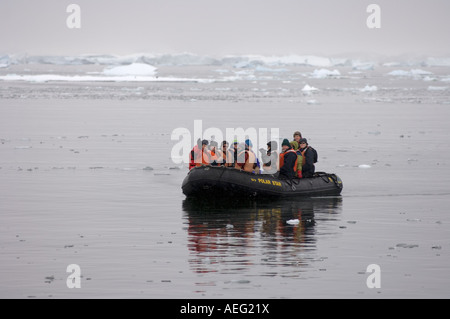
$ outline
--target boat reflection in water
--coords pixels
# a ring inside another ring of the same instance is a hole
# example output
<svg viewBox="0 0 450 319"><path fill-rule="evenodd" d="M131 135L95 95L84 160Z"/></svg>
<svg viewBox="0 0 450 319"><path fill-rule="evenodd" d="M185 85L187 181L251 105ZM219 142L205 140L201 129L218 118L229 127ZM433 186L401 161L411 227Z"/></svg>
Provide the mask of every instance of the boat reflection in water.
<svg viewBox="0 0 450 319"><path fill-rule="evenodd" d="M325 197L294 199L286 199L274 202L234 201L233 203L215 200L202 201L188 198L183 202L188 235L188 248L190 252L189 262L193 271L199 273L217 272L224 274L235 274L261 276L274 276L278 275L296 277L309 266L311 262L324 257L317 256L316 249L316 242L321 234L328 234L333 233L336 220L342 208L342 199L339 195L335 197ZM330 221L334 226L330 228Z"/></svg>

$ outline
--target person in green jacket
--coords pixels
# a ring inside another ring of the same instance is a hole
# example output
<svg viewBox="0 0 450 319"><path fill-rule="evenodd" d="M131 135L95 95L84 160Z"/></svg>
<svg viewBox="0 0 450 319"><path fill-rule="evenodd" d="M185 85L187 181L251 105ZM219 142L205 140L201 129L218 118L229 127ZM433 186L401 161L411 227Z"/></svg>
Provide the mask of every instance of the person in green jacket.
<svg viewBox="0 0 450 319"><path fill-rule="evenodd" d="M297 176L298 178L302 178L302 165L303 161L302 154L300 151L298 142L296 141L291 141L290 144L297 154Z"/></svg>

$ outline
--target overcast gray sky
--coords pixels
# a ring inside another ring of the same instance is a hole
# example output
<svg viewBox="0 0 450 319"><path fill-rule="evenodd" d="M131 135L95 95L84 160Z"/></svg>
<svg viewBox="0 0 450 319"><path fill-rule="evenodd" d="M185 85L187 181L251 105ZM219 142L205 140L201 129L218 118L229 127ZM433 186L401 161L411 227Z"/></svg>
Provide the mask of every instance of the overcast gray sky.
<svg viewBox="0 0 450 319"><path fill-rule="evenodd" d="M414 55L450 55L450 0L239 0L32 0L0 0L0 53L57 54L71 55L93 53L129 54L134 53L169 53L188 52L213 55L242 54L286 55L291 54L342 55L354 53L371 53L389 55L409 54ZM66 25L66 8L71 2L81 6L81 29L69 29ZM381 29L369 29L366 25L367 14L366 9L371 2L381 5Z"/></svg>

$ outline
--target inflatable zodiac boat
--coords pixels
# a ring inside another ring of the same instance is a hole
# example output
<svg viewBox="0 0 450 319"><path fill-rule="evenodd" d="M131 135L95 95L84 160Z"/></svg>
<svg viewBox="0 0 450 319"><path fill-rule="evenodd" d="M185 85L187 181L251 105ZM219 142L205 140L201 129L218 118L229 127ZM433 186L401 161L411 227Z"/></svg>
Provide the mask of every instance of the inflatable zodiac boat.
<svg viewBox="0 0 450 319"><path fill-rule="evenodd" d="M191 169L182 184L182 189L184 194L189 197L202 197L207 198L212 195L216 195L222 197L226 196L239 197L264 198L275 197L273 198L288 197L311 196L330 196L339 195L344 187L342 181L337 175L320 172L316 172L313 177L300 179L296 178L291 180L279 179L276 175L262 174L257 175L232 168L209 166L202 166Z"/></svg>

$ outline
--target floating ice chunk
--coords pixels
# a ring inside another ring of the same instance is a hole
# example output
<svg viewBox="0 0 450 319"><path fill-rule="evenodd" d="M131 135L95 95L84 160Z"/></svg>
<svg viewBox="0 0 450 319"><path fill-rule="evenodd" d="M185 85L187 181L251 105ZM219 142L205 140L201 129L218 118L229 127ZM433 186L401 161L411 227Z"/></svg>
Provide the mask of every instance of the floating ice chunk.
<svg viewBox="0 0 450 319"><path fill-rule="evenodd" d="M103 74L111 76L126 76L130 75L139 76L155 76L157 68L153 66L147 64L141 63L133 63L133 64L108 68L103 71Z"/></svg>
<svg viewBox="0 0 450 319"><path fill-rule="evenodd" d="M423 79L423 81L429 82L434 81L436 81L436 78L428 76L425 76Z"/></svg>
<svg viewBox="0 0 450 319"><path fill-rule="evenodd" d="M362 164L357 167L359 168L366 169L371 168L371 166L367 164Z"/></svg>
<svg viewBox="0 0 450 319"><path fill-rule="evenodd" d="M339 71L335 69L336 70L331 71L327 69L316 69L311 75L312 78L317 78L321 79L329 77L337 77L341 75Z"/></svg>
<svg viewBox="0 0 450 319"><path fill-rule="evenodd" d="M385 67L400 67L403 65L399 62L388 62L381 64Z"/></svg>
<svg viewBox="0 0 450 319"><path fill-rule="evenodd" d="M371 86L367 85L363 88L359 90L362 92L374 92L378 90L378 87L376 86Z"/></svg>
<svg viewBox="0 0 450 319"><path fill-rule="evenodd" d="M373 70L375 66L375 63L373 62L364 62L357 60L356 60L352 62L352 68L355 70Z"/></svg>
<svg viewBox="0 0 450 319"><path fill-rule="evenodd" d="M303 88L302 91L304 92L308 92L317 91L320 90L316 88L308 85L307 83Z"/></svg>
<svg viewBox="0 0 450 319"><path fill-rule="evenodd" d="M317 100L313 99L309 100L307 100L307 104L310 105L316 105L320 104Z"/></svg>
<svg viewBox="0 0 450 319"><path fill-rule="evenodd" d="M300 223L299 219L292 219L285 222L288 224L291 225L298 225Z"/></svg>
<svg viewBox="0 0 450 319"><path fill-rule="evenodd" d="M397 76L406 76L410 75L410 72L402 70L396 70L389 72L388 75Z"/></svg>
<svg viewBox="0 0 450 319"><path fill-rule="evenodd" d="M434 73L427 71L426 71L419 69L412 69L411 72L412 75L431 75Z"/></svg>
<svg viewBox="0 0 450 319"><path fill-rule="evenodd" d="M450 87L444 86L445 87L435 86L429 86L427 90L430 91L444 91L448 89Z"/></svg>
<svg viewBox="0 0 450 319"><path fill-rule="evenodd" d="M434 73L418 69L411 69L410 71L400 70L396 70L392 71L387 75L397 76L401 76L405 77L410 76L414 77L417 76L424 76L431 75Z"/></svg>

